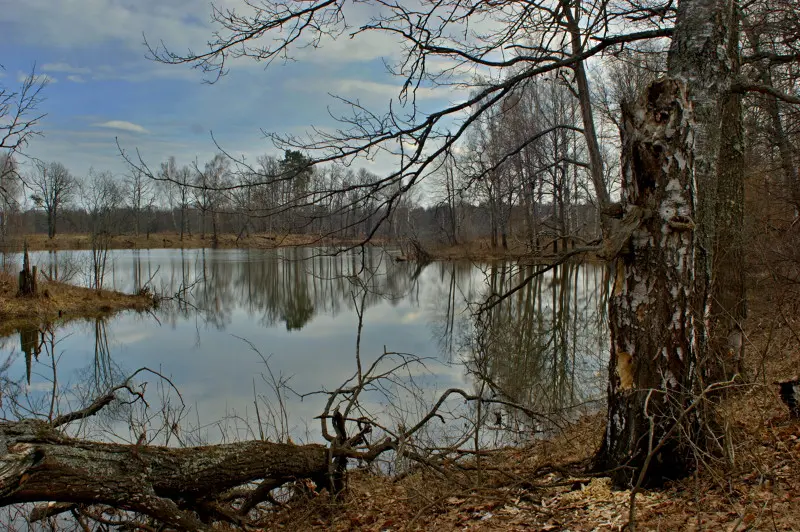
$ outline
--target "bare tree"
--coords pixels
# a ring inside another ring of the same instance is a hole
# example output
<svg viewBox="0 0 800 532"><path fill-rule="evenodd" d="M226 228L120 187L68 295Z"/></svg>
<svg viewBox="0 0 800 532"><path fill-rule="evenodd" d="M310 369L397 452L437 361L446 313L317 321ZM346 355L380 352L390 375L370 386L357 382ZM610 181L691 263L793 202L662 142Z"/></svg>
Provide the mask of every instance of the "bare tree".
<svg viewBox="0 0 800 532"><path fill-rule="evenodd" d="M133 168L125 180L124 189L128 205L133 213L135 233L139 237L142 216L152 205L154 199L152 182L140 171Z"/></svg>
<svg viewBox="0 0 800 532"><path fill-rule="evenodd" d="M174 157L170 157L167 162L162 163L160 168L159 175L162 184L166 190L170 209L178 209L180 213L179 227L180 239L182 242L185 234L191 235L191 227L188 216L191 205L192 193L192 171L190 167L186 165L179 168ZM174 212L172 213L174 221Z"/></svg>
<svg viewBox="0 0 800 532"><path fill-rule="evenodd" d="M23 151L33 137L39 135L38 125L44 115L38 112L38 107L42 101L41 92L46 85L46 78L38 77L33 69L30 75L24 78L19 90L11 90L0 82L0 209L0 233L3 237L7 235L11 213L17 208L19 197L22 192L23 181L18 171L18 155L24 155Z"/></svg>
<svg viewBox="0 0 800 532"><path fill-rule="evenodd" d="M38 112L38 107L42 101L41 92L47 84L46 78L37 76L34 68L28 76L24 78L19 90L13 91L0 83L0 150L11 155L22 152L33 137L40 134L38 127L40 121L45 115ZM0 70L4 69L0 64Z"/></svg>
<svg viewBox="0 0 800 532"><path fill-rule="evenodd" d="M48 232L48 237L52 239L56 235L58 217L61 209L73 199L74 194L77 190L77 182L64 165L58 162L38 163L34 171L27 180L34 192L30 197L37 205L44 208L47 216Z"/></svg>
<svg viewBox="0 0 800 532"><path fill-rule="evenodd" d="M102 290L110 245L112 221L112 216L121 204L123 200L123 191L110 172L97 172L90 168L87 180L80 184L81 202L90 219L90 234L92 249L92 270L90 278L90 286L98 291Z"/></svg>
<svg viewBox="0 0 800 532"><path fill-rule="evenodd" d="M19 200L22 193L22 182L18 173L18 165L10 151L5 153L0 153L0 237L4 238L8 235L12 217L19 209Z"/></svg>
<svg viewBox="0 0 800 532"><path fill-rule="evenodd" d="M532 80L545 76L561 78L578 99L588 169L595 202L602 212L603 243L567 251L558 261L588 250L599 251L616 266L615 287L610 302L612 348L609 367L609 403L607 436L597 462L613 470L618 484L628 484L640 472L653 482L690 471L694 464L685 440L705 449L711 426L698 416L693 398L728 371L723 355L740 350L745 292L741 231L743 213L741 95L750 91L769 92L785 102L800 103L799 99L744 77L740 68L739 3L735 0L616 2L551 0L533 3L479 1L471 3L447 1L421 4L370 2L373 17L349 33L353 38L372 31L402 40L402 54L392 71L402 79L397 101L385 111L373 111L350 99L340 99L352 112L341 117L339 130L315 130L310 137L270 134L277 147L313 154L313 163L346 162L382 151L396 156L395 170L346 187L361 199L342 208L367 210L365 241L372 237L405 195L463 142L467 132L481 120L491 126L491 116ZM214 8L213 17L218 26L206 52L180 55L160 47L150 49L156 60L173 64L191 64L216 77L224 73L229 58L248 57L267 62L291 56L297 46L323 46L326 40L346 33L350 3L325 0L304 3L264 0L242 3L240 10ZM602 156L598 143L584 61L659 38L671 38L667 78L653 82L623 113L622 204L611 206ZM494 208L493 231L505 223L501 206L514 203L513 188L505 185L509 162L525 143L485 143L498 151L477 159L473 182L484 187ZM416 105L416 90L423 86L451 90L455 87L473 90L465 100L423 113ZM556 160L569 155L563 135L557 139ZM800 56L793 48L783 52L783 61L796 64ZM559 169L557 188L566 193L567 174ZM655 448L659 467L643 466ZM477 82L463 82L465 74L484 72Z"/></svg>
<svg viewBox="0 0 800 532"><path fill-rule="evenodd" d="M192 190L195 197L196 205L201 213L201 236L205 238L207 218L210 214L212 226L212 239L215 244L218 240L219 219L220 211L226 208L228 197L227 191L232 187L230 161L226 156L220 153L206 163L202 170L195 164L196 175Z"/></svg>

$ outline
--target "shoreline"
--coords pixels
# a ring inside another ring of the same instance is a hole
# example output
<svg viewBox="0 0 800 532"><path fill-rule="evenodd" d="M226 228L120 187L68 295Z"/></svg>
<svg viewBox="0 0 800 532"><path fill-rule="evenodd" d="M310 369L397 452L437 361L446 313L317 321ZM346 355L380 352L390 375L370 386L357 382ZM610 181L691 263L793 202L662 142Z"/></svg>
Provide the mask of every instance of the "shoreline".
<svg viewBox="0 0 800 532"><path fill-rule="evenodd" d="M232 233L220 234L216 241L208 234L203 238L198 235L185 236L181 239L179 233L154 233L148 236L144 235L112 235L107 249L194 249L207 248L234 249L238 248L273 249L285 247L341 245L356 245L362 241L357 238L333 238L315 234L291 234L255 233L240 237ZM89 234L79 233L77 234L58 234L52 240L43 234L33 234L10 237L4 242L0 242L0 250L7 252L21 252L26 241L29 251L91 250L91 239ZM382 241L376 240L373 245L382 244Z"/></svg>
<svg viewBox="0 0 800 532"><path fill-rule="evenodd" d="M197 249L206 248L229 249L272 249L313 246L356 246L363 242L363 238L337 238L315 234L290 234L256 233L240 237L234 234L220 234L216 242L209 236L202 238L198 235L186 236L181 240L178 233L154 233L149 236L117 235L111 237L108 249ZM427 243L422 244L426 259L436 261L469 261L488 262L508 260L547 264L560 257L550 250L537 254L532 253L523 242L512 242L507 249L492 247L488 238L480 238L454 245ZM22 252L23 243L27 241L29 251L91 250L91 243L89 234L59 234L51 240L45 234L33 234L8 238L5 242L0 242L0 251L8 253ZM370 241L366 246L379 246L397 249L399 253L395 258L399 261L420 261L412 246L407 243L377 238ZM595 260L589 253L584 259Z"/></svg>
<svg viewBox="0 0 800 532"><path fill-rule="evenodd" d="M39 294L33 297L18 296L16 279L9 273L0 273L0 337L9 335L22 328L39 327L44 324L58 322L63 323L79 319L109 316L125 310L144 312L157 307L157 300L152 293L129 294L108 290L99 291L65 283L49 281L42 279L39 286Z"/></svg>

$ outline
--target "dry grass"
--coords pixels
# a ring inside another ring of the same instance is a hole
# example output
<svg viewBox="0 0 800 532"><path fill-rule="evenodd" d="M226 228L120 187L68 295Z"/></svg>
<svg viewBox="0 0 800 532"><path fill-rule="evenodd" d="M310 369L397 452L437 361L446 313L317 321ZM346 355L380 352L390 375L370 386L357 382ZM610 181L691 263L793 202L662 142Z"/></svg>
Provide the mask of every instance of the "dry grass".
<svg viewBox="0 0 800 532"><path fill-rule="evenodd" d="M278 234L256 233L239 238L234 234L221 234L215 243L210 234L203 238L196 234L191 236L185 235L182 241L178 233L152 233L149 238L145 235L116 235L111 237L110 249L205 248L215 247L220 248L250 248L269 249L296 246L350 245L361 243L359 239L335 239L314 234ZM9 238L4 245L8 251L21 251L23 242L27 241L29 250L78 250L91 248L90 236L86 234L59 234L51 240L45 234L32 234ZM374 244L381 244L379 240Z"/></svg>
<svg viewBox="0 0 800 532"><path fill-rule="evenodd" d="M604 430L602 415L582 421L554 440L537 442L523 448L506 449L484 458L478 473L474 459L448 467L445 476L422 468L398 480L358 470L350 475L344 500L332 502L325 492L292 505L270 520L268 530L355 530L376 531L403 530L426 531L474 530L487 531L560 530L584 531L625 529L629 517L630 490L613 490L608 477L593 477L584 472ZM746 393L728 400L725 406L731 433L735 435L735 461L731 464L701 465L695 476L662 489L641 492L637 497L636 528L642 530L797 530L800 522L800 423L790 420L771 387L755 386Z"/></svg>
<svg viewBox="0 0 800 532"><path fill-rule="evenodd" d="M360 244L362 240L357 238L335 238L312 234L279 234L255 233L239 238L234 234L220 234L215 244L210 234L203 238L196 234L191 236L185 235L182 241L179 234L170 232L153 234L148 238L144 235L116 235L111 238L110 249L207 248L211 247L224 248L240 248L273 249L282 247L305 246L322 246L326 245L347 246ZM481 262L497 260L529 260L532 254L524 241L517 239L510 239L508 248L497 247L493 248L489 238L480 238L454 246L429 243L424 243L424 248L435 260L469 260ZM3 244L7 251L21 251L23 242L27 241L29 250L78 250L91 248L90 238L89 234L59 234L52 240L43 234L32 234L10 238ZM370 245L387 245L402 248L407 246L377 238L371 240ZM548 247L538 259L545 260L553 257L552 248Z"/></svg>
<svg viewBox="0 0 800 532"><path fill-rule="evenodd" d="M524 447L503 449L482 456L479 462L473 457L448 465L445 476L431 470L420 468L397 480L363 471L357 471L349 475L347 492L343 501L333 502L323 493L280 513L272 522L272 529L319 530L498 530L529 530L531 526L540 529L553 519L553 512L542 508L540 502L550 491L568 493L573 485L590 482L591 478L582 473L602 438L603 425L601 416L594 416L580 421L553 439L536 441Z"/></svg>
<svg viewBox="0 0 800 532"><path fill-rule="evenodd" d="M151 294L131 295L118 292L105 290L101 292L64 283L40 281L38 297L17 297L17 279L9 273L0 272L0 335L10 334L21 326L37 325L58 320L63 321L72 319L101 316L128 309L142 311L152 308L155 303Z"/></svg>

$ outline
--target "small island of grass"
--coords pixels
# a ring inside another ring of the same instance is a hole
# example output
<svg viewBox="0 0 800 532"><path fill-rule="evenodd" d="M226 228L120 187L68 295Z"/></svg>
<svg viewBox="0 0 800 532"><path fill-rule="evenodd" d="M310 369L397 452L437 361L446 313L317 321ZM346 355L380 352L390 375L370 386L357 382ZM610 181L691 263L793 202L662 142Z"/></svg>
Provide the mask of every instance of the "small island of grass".
<svg viewBox="0 0 800 532"><path fill-rule="evenodd" d="M144 291L138 294L127 294L110 290L95 290L60 282L41 279L38 287L37 294L33 296L19 295L18 279L9 272L0 272L0 336L9 334L20 327L76 319L102 316L125 310L146 311L156 306L156 299L152 293Z"/></svg>

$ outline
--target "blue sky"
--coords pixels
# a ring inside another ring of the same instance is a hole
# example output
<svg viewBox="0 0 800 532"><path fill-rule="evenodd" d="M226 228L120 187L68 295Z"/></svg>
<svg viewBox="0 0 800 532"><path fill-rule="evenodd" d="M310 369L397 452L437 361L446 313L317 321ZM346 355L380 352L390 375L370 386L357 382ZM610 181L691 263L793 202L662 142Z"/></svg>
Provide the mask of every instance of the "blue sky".
<svg viewBox="0 0 800 532"><path fill-rule="evenodd" d="M44 136L34 140L27 151L38 158L63 162L76 176L82 176L92 167L122 175L127 169L116 148L115 136L126 149L139 149L147 162L155 166L173 154L180 164L211 159L215 151L210 130L225 149L253 160L258 154L278 152L264 139L261 130L300 133L313 125L332 127L327 108L334 103L328 92L357 99L373 108L385 108L401 83L387 74L383 62L399 49L389 40L373 34L353 41L344 37L313 52L302 50L293 64L273 64L266 72L262 65L242 60L231 65L231 73L212 86L203 82L203 74L186 66L166 66L147 60L142 34L152 41L162 40L179 53L190 47L198 52L211 34L210 3L206 0L27 0L10 3L0 11L0 63L4 68L0 83L11 88L35 65L37 73L50 77L41 111L48 113L42 124ZM386 160L372 163L371 170L379 172L388 169ZM238 0L225 0L214 4L229 7L242 6ZM355 13L352 23L367 13Z"/></svg>

